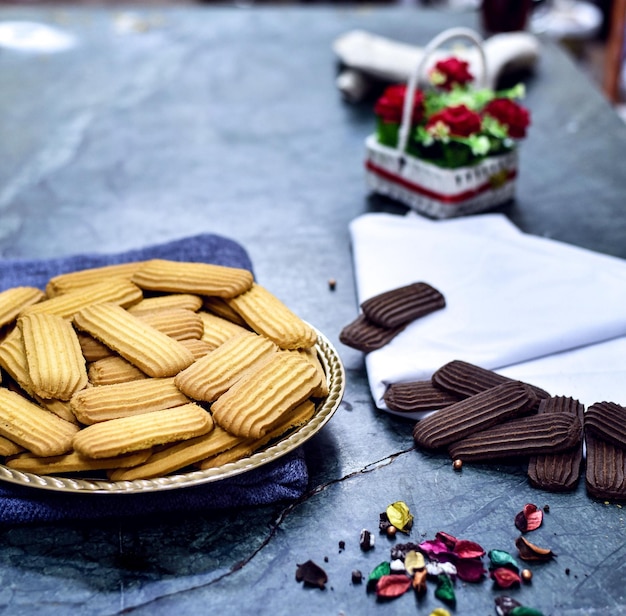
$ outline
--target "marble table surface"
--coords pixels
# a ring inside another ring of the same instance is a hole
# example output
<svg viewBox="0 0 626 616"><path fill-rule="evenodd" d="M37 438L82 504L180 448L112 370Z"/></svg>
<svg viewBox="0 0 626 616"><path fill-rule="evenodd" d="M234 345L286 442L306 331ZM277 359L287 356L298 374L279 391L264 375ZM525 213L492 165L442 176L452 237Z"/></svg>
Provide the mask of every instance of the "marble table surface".
<svg viewBox="0 0 626 616"><path fill-rule="evenodd" d="M380 601L350 578L356 568L366 575L388 556L393 543L431 539L438 530L479 542L487 549L511 549L518 533L512 520L527 502L550 508L534 540L558 554L552 562L532 565L533 582L505 593L491 583L456 584L457 614L495 614L494 597L507 594L547 615L625 614L626 533L623 508L588 498L582 481L574 494L552 494L530 488L523 467L475 465L455 474L446 455L425 455L413 449L411 422L376 411L370 396L362 354L339 343L338 335L357 313L348 225L357 215L378 210L404 215L405 208L366 193L363 168L364 140L373 128L372 105L344 103L333 85L338 66L330 45L339 35L355 27L420 45L450 25L478 26L474 13L369 6L241 7L52 7L1 7L0 22L31 22L50 26L70 37L71 46L54 52L0 47L0 253L3 258L47 258L92 251L115 252L201 233L217 233L234 239L248 250L258 279L325 334L340 353L347 374L344 399L330 422L303 447L310 475L307 493L295 502L183 515L0 527L0 610L3 614L76 615L229 613L250 614L426 614L443 605L432 593L418 603L410 593L392 601ZM532 134L523 145L516 201L499 209L522 229L626 259L626 127L563 50L544 40L539 65L525 79L533 122ZM407 502L416 519L410 535L392 540L377 533L379 514L398 499ZM306 588L294 579L297 565L311 559L329 575L325 589ZM364 553L358 543L363 528L374 530L376 547Z"/></svg>

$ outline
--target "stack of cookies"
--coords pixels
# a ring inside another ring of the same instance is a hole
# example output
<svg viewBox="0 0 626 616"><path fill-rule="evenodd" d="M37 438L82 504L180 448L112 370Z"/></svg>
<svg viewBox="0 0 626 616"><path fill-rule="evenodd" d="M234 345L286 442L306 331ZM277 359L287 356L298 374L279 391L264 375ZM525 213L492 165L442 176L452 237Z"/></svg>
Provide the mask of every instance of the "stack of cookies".
<svg viewBox="0 0 626 616"><path fill-rule="evenodd" d="M248 270L203 263L156 260L103 267L60 275L50 280L44 291L26 286L0 292L0 368L0 454L9 468L43 475L105 470L110 480L147 479L189 468L212 468L246 456L314 416L317 400L328 395L327 377L316 352L317 332L256 281Z"/></svg>
<svg viewBox="0 0 626 616"><path fill-rule="evenodd" d="M447 451L457 467L468 462L526 462L531 485L549 491L567 491L576 488L581 474L584 442L587 451L585 472L587 491L592 497L614 500L626 500L626 409L618 404L607 402L596 403L586 410L580 402L570 397L553 395L535 386L517 381L463 361L456 360L444 365L427 381L390 384L384 398L388 407L397 412L436 411L418 422L413 429L413 438L419 448L426 451Z"/></svg>

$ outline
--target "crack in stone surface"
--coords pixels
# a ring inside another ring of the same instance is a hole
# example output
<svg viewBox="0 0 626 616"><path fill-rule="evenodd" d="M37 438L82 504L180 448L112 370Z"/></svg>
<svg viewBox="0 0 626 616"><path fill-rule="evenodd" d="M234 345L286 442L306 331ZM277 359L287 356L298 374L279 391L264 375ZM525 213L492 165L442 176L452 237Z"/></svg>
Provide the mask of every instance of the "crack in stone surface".
<svg viewBox="0 0 626 616"><path fill-rule="evenodd" d="M128 614L138 609L166 598L171 598L177 595L191 591L209 587L227 578L231 575L241 570L251 562L262 550L268 546L287 517L302 504L336 484L351 480L351 479L387 466L394 463L396 459L415 450L415 446L396 452L379 460L370 463L360 469L343 476L321 484L308 491L295 501L286 505L270 524L269 532L263 541L245 558L236 563L227 571L209 581L166 595L160 596L140 605L129 607L120 611L121 614Z"/></svg>

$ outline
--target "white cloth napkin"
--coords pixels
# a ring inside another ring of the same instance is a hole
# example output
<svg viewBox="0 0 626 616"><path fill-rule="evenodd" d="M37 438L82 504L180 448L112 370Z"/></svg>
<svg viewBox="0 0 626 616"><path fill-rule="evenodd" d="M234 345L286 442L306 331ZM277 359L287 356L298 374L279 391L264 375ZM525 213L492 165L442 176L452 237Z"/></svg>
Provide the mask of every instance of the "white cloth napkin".
<svg viewBox="0 0 626 616"><path fill-rule="evenodd" d="M440 290L446 298L446 307L416 321L384 347L365 356L371 392L378 408L388 410L382 397L389 383L428 379L437 368L456 358L543 386L554 395L584 394L583 404L611 398L613 402L626 403L626 393L621 393L614 381L626 382L626 277L626 261L556 241L522 233L501 214L486 214L436 222L415 215L366 214L352 221L350 228L359 305L371 296L414 282L425 281Z"/></svg>

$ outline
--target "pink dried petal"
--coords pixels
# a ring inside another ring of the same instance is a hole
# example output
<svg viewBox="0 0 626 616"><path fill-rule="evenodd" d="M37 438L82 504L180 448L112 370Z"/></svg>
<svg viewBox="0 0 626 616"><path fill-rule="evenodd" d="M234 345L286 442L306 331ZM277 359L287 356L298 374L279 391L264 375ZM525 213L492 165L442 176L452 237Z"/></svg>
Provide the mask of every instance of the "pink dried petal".
<svg viewBox="0 0 626 616"><path fill-rule="evenodd" d="M465 559L458 559L456 563L457 573L458 578L465 582L477 582L481 581L486 572L482 562L480 559L463 558Z"/></svg>
<svg viewBox="0 0 626 616"><path fill-rule="evenodd" d="M505 567L501 567L491 571L490 576L500 588L509 588L512 586L521 584L521 579L518 573Z"/></svg>
<svg viewBox="0 0 626 616"><path fill-rule="evenodd" d="M515 518L515 526L522 532L528 532L537 529L542 524L543 518L543 511L535 505L530 503L525 505L522 511L517 514Z"/></svg>
<svg viewBox="0 0 626 616"><path fill-rule="evenodd" d="M412 580L407 576L403 574L389 574L381 577L376 584L376 596L389 599L399 597L411 588Z"/></svg>
<svg viewBox="0 0 626 616"><path fill-rule="evenodd" d="M485 555L485 550L478 543L468 540L458 539L454 547L453 551L460 559L471 558L479 558Z"/></svg>
<svg viewBox="0 0 626 616"><path fill-rule="evenodd" d="M445 553L449 553L449 548L441 541L437 539L433 540L428 540L423 542L419 544L420 551L421 551L426 555L431 558L436 558L437 555Z"/></svg>

